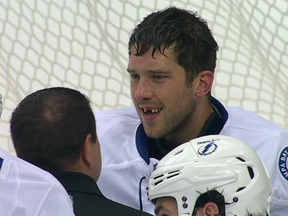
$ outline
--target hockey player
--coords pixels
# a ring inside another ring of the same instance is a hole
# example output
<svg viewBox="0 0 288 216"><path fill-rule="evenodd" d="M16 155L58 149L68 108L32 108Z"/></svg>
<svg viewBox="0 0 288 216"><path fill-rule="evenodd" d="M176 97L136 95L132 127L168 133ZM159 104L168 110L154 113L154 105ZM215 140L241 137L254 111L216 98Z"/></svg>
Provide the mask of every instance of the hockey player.
<svg viewBox="0 0 288 216"><path fill-rule="evenodd" d="M149 187L149 195L152 202L155 203L155 214L158 216L207 216L211 215L224 216L268 216L269 214L271 201L273 196L271 180L267 169L255 151L247 144L240 140L222 135L210 135L194 139L175 148L160 160L155 171L151 175Z"/></svg>
<svg viewBox="0 0 288 216"><path fill-rule="evenodd" d="M96 112L96 122L103 160L103 169L98 184L102 192L109 198L141 210L153 212L154 206L148 199L147 194L150 175L158 161L169 152L179 145L197 137L216 134L227 135L242 140L250 145L256 151L267 167L272 178L274 193L274 197L271 207L273 215L286 215L288 211L288 131L253 113L238 107L225 106L215 98L211 96L211 92L216 64L218 46L206 22L196 13L174 7L170 7L166 9L152 13L145 18L132 32L128 44L129 53L128 72L130 76L130 88L134 107Z"/></svg>

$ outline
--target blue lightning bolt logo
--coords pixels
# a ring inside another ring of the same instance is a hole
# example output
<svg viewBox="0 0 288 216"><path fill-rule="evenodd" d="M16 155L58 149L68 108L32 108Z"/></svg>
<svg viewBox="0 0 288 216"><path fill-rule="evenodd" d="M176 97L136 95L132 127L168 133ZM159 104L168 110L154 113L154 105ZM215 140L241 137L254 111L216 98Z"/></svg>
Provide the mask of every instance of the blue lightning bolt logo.
<svg viewBox="0 0 288 216"><path fill-rule="evenodd" d="M216 151L217 147L217 145L213 142L210 143L202 146L198 149L198 153L203 156L208 155Z"/></svg>

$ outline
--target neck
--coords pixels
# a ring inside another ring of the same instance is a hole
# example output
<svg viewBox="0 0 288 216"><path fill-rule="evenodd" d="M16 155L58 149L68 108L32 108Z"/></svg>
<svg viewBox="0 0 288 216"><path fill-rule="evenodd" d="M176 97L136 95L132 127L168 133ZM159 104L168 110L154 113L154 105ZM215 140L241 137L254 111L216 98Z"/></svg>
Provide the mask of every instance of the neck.
<svg viewBox="0 0 288 216"><path fill-rule="evenodd" d="M74 165L69 167L67 170L68 171L80 173L87 175L91 177L95 180L95 179L92 172L91 173L91 169L89 169L89 167L85 164L83 160L79 160L77 163L77 164Z"/></svg>
<svg viewBox="0 0 288 216"><path fill-rule="evenodd" d="M205 123L211 114L214 112L212 107L211 104L207 105L208 104L201 106L196 106L195 111L194 109L193 115L189 118L185 119L179 127L174 131L167 136L163 137L159 141L164 144L161 146L166 146L171 150L180 145L193 139L198 137L199 134Z"/></svg>

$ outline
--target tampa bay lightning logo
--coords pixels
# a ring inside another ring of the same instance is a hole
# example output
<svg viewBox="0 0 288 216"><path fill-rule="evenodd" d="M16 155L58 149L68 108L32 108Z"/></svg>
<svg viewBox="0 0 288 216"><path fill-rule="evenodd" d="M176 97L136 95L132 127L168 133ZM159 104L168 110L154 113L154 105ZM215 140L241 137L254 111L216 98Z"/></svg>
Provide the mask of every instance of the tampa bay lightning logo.
<svg viewBox="0 0 288 216"><path fill-rule="evenodd" d="M280 153L278 159L278 164L279 170L281 174L284 178L284 179L288 181L288 146L287 146L283 148Z"/></svg>
<svg viewBox="0 0 288 216"><path fill-rule="evenodd" d="M203 156L211 154L216 151L216 150L218 146L213 142L211 142L207 144L201 146L198 150L199 155Z"/></svg>

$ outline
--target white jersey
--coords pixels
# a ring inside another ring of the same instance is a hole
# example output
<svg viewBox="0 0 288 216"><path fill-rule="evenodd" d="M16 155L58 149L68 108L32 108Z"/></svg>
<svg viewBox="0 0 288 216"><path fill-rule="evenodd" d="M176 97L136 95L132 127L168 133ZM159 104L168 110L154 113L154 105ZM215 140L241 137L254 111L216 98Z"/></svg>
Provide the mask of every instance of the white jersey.
<svg viewBox="0 0 288 216"><path fill-rule="evenodd" d="M72 202L63 186L49 173L1 149L0 150L0 215L11 216L9 215L18 216L39 216L51 215L64 216L74 216Z"/></svg>
<svg viewBox="0 0 288 216"><path fill-rule="evenodd" d="M95 112L98 138L101 146L102 160L102 169L98 184L101 191L108 198L118 202L153 214L154 210L154 206L148 199L148 191L149 179L157 160L148 156L147 145L139 145L137 141L147 139L146 135L137 132L141 129L142 125L134 107L129 108L120 108L113 110L101 111ZM227 115L227 119L220 134L230 136L242 140L252 146L256 151L267 167L270 173L274 190L274 197L271 208L271 215L275 215L284 216L288 214L288 131L255 114L237 107L225 107L218 102Z"/></svg>

